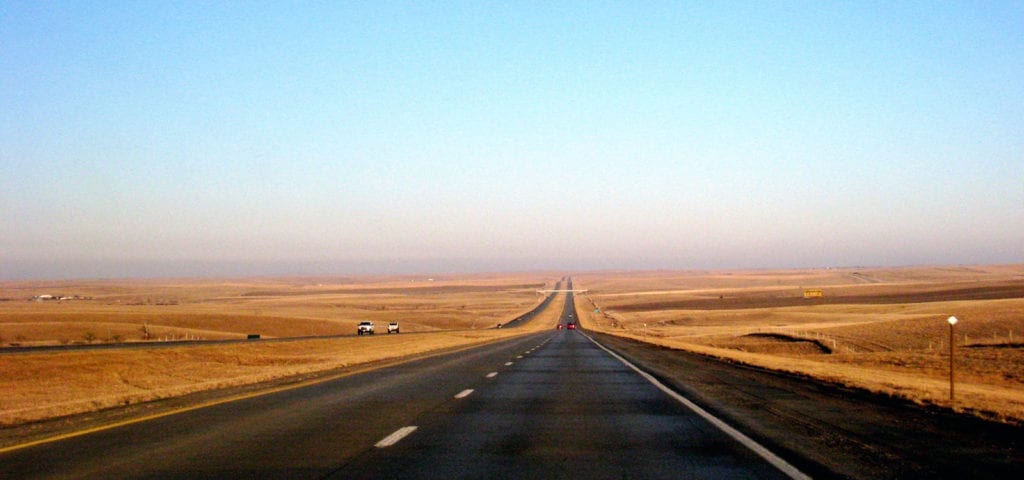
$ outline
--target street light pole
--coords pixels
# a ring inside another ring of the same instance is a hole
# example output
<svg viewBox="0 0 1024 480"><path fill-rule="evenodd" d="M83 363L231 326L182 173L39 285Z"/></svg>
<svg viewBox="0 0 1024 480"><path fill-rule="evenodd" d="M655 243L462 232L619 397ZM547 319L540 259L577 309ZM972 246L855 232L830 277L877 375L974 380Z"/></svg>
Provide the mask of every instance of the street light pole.
<svg viewBox="0 0 1024 480"><path fill-rule="evenodd" d="M955 316L950 316L947 320L950 326L949 353L949 380L950 384L949 389L949 399L952 407L954 400L954 360L955 346L954 327L958 320Z"/></svg>

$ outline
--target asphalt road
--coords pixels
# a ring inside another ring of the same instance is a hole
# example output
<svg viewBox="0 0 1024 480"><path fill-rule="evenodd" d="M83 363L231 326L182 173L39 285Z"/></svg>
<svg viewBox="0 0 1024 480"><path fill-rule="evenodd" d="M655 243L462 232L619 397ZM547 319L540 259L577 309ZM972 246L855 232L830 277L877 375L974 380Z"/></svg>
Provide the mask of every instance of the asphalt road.
<svg viewBox="0 0 1024 480"><path fill-rule="evenodd" d="M0 478L589 478L787 478L781 470L657 388L576 330L553 330L475 349L421 360L327 382L185 412L57 441L0 453Z"/></svg>

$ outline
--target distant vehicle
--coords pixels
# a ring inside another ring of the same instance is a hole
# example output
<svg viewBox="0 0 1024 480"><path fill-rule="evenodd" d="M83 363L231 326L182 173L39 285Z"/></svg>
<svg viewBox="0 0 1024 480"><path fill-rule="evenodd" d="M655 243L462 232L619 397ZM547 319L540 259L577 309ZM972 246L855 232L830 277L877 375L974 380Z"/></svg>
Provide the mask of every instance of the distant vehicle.
<svg viewBox="0 0 1024 480"><path fill-rule="evenodd" d="M360 335L368 334L372 335L375 333L374 328L374 324L369 321L363 321L358 324L357 329L357 334Z"/></svg>
<svg viewBox="0 0 1024 480"><path fill-rule="evenodd" d="M569 322L567 325L567 329L571 330L575 330L576 328L576 324L573 322Z"/></svg>
<svg viewBox="0 0 1024 480"><path fill-rule="evenodd" d="M390 322L387 326L387 333L389 334L393 333L398 334L400 333L399 324L396 322Z"/></svg>
<svg viewBox="0 0 1024 480"><path fill-rule="evenodd" d="M558 323L556 327L556 329L560 330L563 329L563 324L559 323Z"/></svg>

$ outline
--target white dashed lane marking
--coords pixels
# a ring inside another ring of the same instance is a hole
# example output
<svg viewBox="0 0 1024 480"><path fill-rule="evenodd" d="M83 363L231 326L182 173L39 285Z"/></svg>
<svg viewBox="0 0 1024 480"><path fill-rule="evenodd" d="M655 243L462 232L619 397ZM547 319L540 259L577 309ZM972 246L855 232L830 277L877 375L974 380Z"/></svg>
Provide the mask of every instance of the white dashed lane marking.
<svg viewBox="0 0 1024 480"><path fill-rule="evenodd" d="M383 448L391 446L395 444L414 431L419 427L416 426L408 426L401 428L378 442L374 447Z"/></svg>
<svg viewBox="0 0 1024 480"><path fill-rule="evenodd" d="M474 392L474 390L472 389L467 389L455 395L455 398L458 399L464 398L468 396Z"/></svg>
<svg viewBox="0 0 1024 480"><path fill-rule="evenodd" d="M498 372L491 372L486 375L486 378L493 378L498 375Z"/></svg>

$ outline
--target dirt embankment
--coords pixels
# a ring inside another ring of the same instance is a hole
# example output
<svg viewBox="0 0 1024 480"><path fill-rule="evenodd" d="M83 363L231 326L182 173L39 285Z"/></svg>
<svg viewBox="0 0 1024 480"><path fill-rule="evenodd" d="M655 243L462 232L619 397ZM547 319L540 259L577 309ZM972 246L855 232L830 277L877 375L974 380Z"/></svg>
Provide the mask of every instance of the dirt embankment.
<svg viewBox="0 0 1024 480"><path fill-rule="evenodd" d="M833 350L818 339L808 339L777 333L753 333L735 339L725 348L734 348L743 351L753 352L798 355L831 354Z"/></svg>

